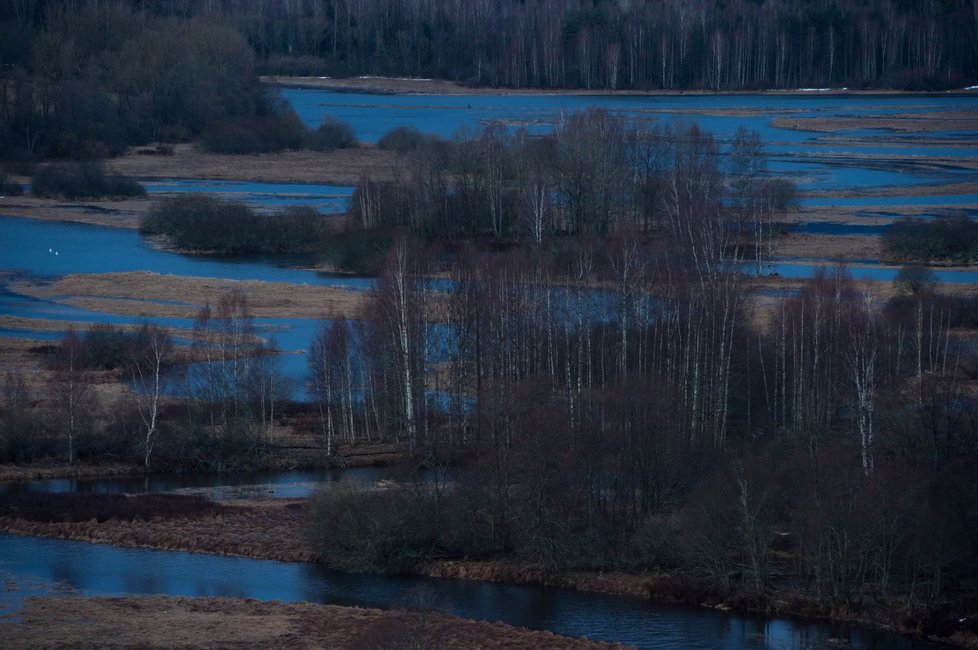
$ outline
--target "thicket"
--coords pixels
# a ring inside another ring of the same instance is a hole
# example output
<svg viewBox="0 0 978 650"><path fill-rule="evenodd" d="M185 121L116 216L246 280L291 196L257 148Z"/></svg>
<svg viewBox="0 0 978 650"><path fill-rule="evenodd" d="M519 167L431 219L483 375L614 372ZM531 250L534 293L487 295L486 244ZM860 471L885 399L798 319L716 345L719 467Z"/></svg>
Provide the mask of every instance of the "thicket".
<svg viewBox="0 0 978 650"><path fill-rule="evenodd" d="M883 236L884 250L891 256L900 260L921 263L940 261L959 263L970 263L978 258L978 220L963 215L952 217L939 217L932 219L907 218L898 220L887 229Z"/></svg>
<svg viewBox="0 0 978 650"><path fill-rule="evenodd" d="M240 118L218 122L205 129L199 141L199 146L206 151L222 154L254 154L302 149L307 135L307 130L299 117L290 109L283 109L278 114L269 116Z"/></svg>
<svg viewBox="0 0 978 650"><path fill-rule="evenodd" d="M286 121L278 110L278 102L260 85L252 66L253 53L244 36L215 16L164 15L124 4L81 3L71 8L53 3L3 3L0 16L6 49L0 84L0 156L17 161L51 158L92 159L122 153L129 145L192 139L220 123L261 124L265 133L285 129L275 122Z"/></svg>
<svg viewBox="0 0 978 650"><path fill-rule="evenodd" d="M316 250L324 234L325 218L310 208L294 207L269 215L257 214L244 204L215 197L194 195L169 198L157 203L143 219L140 230L144 235L164 235L179 249L224 254L274 254L309 253Z"/></svg>
<svg viewBox="0 0 978 650"><path fill-rule="evenodd" d="M428 240L455 240L481 238L548 246L561 237L585 235L603 238L616 231L632 228L651 238L680 237L686 210L703 211L711 223L728 232L714 236L729 248L729 256L759 266L770 249L775 232L774 219L794 206L795 185L767 175L767 156L757 134L740 129L727 150L708 132L691 123L675 127L641 119L631 119L596 108L569 115L552 134L538 137L492 125L477 133L461 133L449 141L425 137L409 130L395 130L383 137L381 146L412 153L397 160L393 179L376 180L368 174L360 179L350 202L347 230L367 232L403 229Z"/></svg>
<svg viewBox="0 0 978 650"><path fill-rule="evenodd" d="M22 188L20 184L9 181L6 172L3 168L0 168L0 196L18 196L22 194Z"/></svg>
<svg viewBox="0 0 978 650"><path fill-rule="evenodd" d="M399 126L387 132L379 138L377 145L380 149L404 154L416 151L424 144L432 140L434 137L423 133L415 127L407 126Z"/></svg>
<svg viewBox="0 0 978 650"><path fill-rule="evenodd" d="M796 292L776 299L763 324L752 318L742 265L722 263L733 235L688 195L676 211L682 227L666 230L664 245L653 250L638 229L620 228L603 241L587 235L569 240L552 256L543 248L486 254L465 247L433 283L429 251L404 239L396 240L361 321L324 323L307 355L326 450L363 438L401 441L425 459L437 479L365 494L322 494L313 503L308 535L325 559L351 569L399 571L422 559L492 556L526 562L546 569L670 569L702 580L720 593L744 593L762 608L775 588L801 589L818 603L816 611L857 611L881 603L919 613L950 594L973 591L978 577L978 493L971 477L978 469L978 401L974 399L975 354L951 332L954 302L926 283L886 304L872 301L842 268L820 271Z"/></svg>
<svg viewBox="0 0 978 650"><path fill-rule="evenodd" d="M358 145L355 133L352 127L346 123L334 118L326 117L317 128L309 133L306 143L309 149L320 151L351 148Z"/></svg>
<svg viewBox="0 0 978 650"><path fill-rule="evenodd" d="M145 188L132 178L116 173L106 173L102 165L95 162L62 162L43 166L32 177L32 193L37 196L46 198L83 199L116 199L146 196Z"/></svg>
<svg viewBox="0 0 978 650"><path fill-rule="evenodd" d="M238 290L224 295L213 308L205 306L196 317L189 350L176 355L169 332L150 323L128 333L109 326L96 326L82 335L70 329L57 344L36 350L47 358L48 373L42 390L30 390L22 373L8 372L0 385L0 462L30 463L55 458L72 464L83 459L110 460L141 465L148 471L243 471L264 468L269 460L268 432L282 402L290 400L292 387L278 370L274 340L266 342L256 336L246 296ZM104 369L132 390L111 403L101 399L94 386L105 379Z"/></svg>

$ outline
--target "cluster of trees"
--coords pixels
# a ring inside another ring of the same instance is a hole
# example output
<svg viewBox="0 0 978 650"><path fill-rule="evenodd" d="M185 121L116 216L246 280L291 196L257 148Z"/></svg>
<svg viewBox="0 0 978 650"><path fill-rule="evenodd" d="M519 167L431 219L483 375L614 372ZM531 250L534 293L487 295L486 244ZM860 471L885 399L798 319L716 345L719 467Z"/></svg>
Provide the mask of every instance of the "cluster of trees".
<svg viewBox="0 0 978 650"><path fill-rule="evenodd" d="M505 0L497 3L411 2L404 0L281 0L259 3L236 0L225 2L89 2L76 3L106 14L119 5L153 16L180 17L217 16L254 50L266 72L343 75L379 74L436 77L494 86L602 88L783 88L837 85L918 88L959 86L978 72L978 7L973 0L910 2L902 0L872 0L856 3L838 0L659 0L650 3L621 0ZM0 54L22 57L63 3L50 0L16 0L1 10L8 44Z"/></svg>
<svg viewBox="0 0 978 650"><path fill-rule="evenodd" d="M280 402L289 398L291 389L278 370L275 342L257 338L246 298L239 290L224 294L213 309L206 305L197 316L188 349L177 350L167 329L147 323L131 331L108 325L96 325L82 335L70 329L58 343L47 350L49 375L45 389L30 388L23 374L9 371L3 380L3 400L0 404L0 462L30 462L46 458L61 458L72 464L83 458L132 462L153 470L230 470L263 466L268 457L268 433ZM128 384L132 390L111 405L98 389L108 375Z"/></svg>
<svg viewBox="0 0 978 650"><path fill-rule="evenodd" d="M88 159L119 153L132 143L181 141L200 134L212 125L229 120L274 120L282 115L283 106L268 97L255 76L252 63L253 53L245 38L232 27L213 16L178 17L172 14L139 10L131 3L92 3L18 2L0 6L0 128L0 151L7 160L22 161L53 157Z"/></svg>
<svg viewBox="0 0 978 650"><path fill-rule="evenodd" d="M292 207L270 215L260 215L242 203L205 195L187 195L164 199L156 203L141 221L140 231L145 235L161 235L167 237L178 249L224 254L259 254L308 253L318 248L325 231L325 218L310 207Z"/></svg>
<svg viewBox="0 0 978 650"><path fill-rule="evenodd" d="M885 305L854 282L843 268L820 271L799 290L775 299L759 319L749 306L741 271L722 264L713 247L692 247L677 228L664 255L649 255L638 230L622 229L604 241L577 237L556 256L519 249L496 255L465 250L436 283L430 279L423 249L396 240L372 298L360 321L323 324L309 355L326 448L376 437L402 441L428 458L432 474L405 490L379 494L324 494L312 508L310 536L326 558L349 568L399 570L423 558L509 554L551 569L667 566L757 595L788 579L834 607L858 608L875 598L919 606L974 581L978 555L978 512L973 474L978 468L978 404L970 391L977 370L973 353L950 333L954 304L927 282ZM699 243L712 231L709 219L686 223ZM463 457L446 486L443 471L459 454ZM691 264L693 250L715 256Z"/></svg>
<svg viewBox="0 0 978 650"><path fill-rule="evenodd" d="M522 129L512 134L500 125L487 126L481 134L459 135L451 141L412 137L410 133L389 134L389 147L414 151L412 155L393 161L393 180L377 181L367 176L359 181L349 209L349 228L366 231L404 228L424 238L491 237L497 239L524 239L540 245L559 235L606 235L629 224L647 234L668 234L681 239L688 219L703 219L713 224L709 242L686 239L689 247L720 246L734 260L748 253L758 264L767 255L773 234L772 219L792 204L795 190L790 183L767 176L767 158L757 133L738 130L728 152L722 153L712 134L693 124L665 125L627 118L598 108L569 115L550 136L530 137Z"/></svg>
<svg viewBox="0 0 978 650"><path fill-rule="evenodd" d="M948 261L956 263L969 263L978 258L978 221L965 215L951 217L945 216L929 219L907 218L898 220L887 229L882 238L884 250L893 257L900 260L921 263L928 263L934 261Z"/></svg>
<svg viewBox="0 0 978 650"><path fill-rule="evenodd" d="M41 168L33 175L31 190L33 194L40 197L61 198L70 200L133 197L146 197L145 188L132 178L116 173L106 173L102 165L95 162L64 162L50 164Z"/></svg>

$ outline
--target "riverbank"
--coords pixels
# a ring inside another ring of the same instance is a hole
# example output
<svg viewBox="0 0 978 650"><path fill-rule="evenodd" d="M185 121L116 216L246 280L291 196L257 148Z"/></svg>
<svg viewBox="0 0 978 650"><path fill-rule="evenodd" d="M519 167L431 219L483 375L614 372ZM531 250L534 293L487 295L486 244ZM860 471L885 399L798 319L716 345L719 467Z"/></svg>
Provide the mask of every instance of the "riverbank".
<svg viewBox="0 0 978 650"><path fill-rule="evenodd" d="M978 616L972 632L955 622L969 619L975 602L947 602L927 612L907 612L899 602L877 602L858 611L832 608L795 589L782 587L759 596L723 590L710 583L666 572L642 575L617 572L571 571L555 573L543 571L540 567L503 558L483 561L461 560L426 562L414 568L417 575L451 579L558 587L588 592L634 597L660 602L693 605L765 615L809 617L867 626L970 648L978 648ZM99 522L93 518L83 521L33 521L8 515L0 517L0 532L84 541L118 546L174 550L296 562L315 562L318 558L303 542L304 499L264 499L254 500L222 501L220 510L197 512L191 515L120 521L115 519Z"/></svg>
<svg viewBox="0 0 978 650"><path fill-rule="evenodd" d="M845 88L775 90L758 91L726 90L630 90L547 88L515 88L472 86L444 80L424 78L403 78L376 76L364 76L344 78L336 78L317 76L299 76L267 75L259 78L263 83L275 86L309 88L347 92L386 94L436 95L441 94L466 95L565 95L598 96L614 95L629 96L720 96L727 95L814 96L837 95L874 96L902 95L907 96L940 94L945 96L948 92L934 93L887 89L853 90ZM957 94L974 95L976 91L963 89L950 92Z"/></svg>
<svg viewBox="0 0 978 650"><path fill-rule="evenodd" d="M28 598L20 611L4 614L16 620L1 622L4 648L174 648L324 648L345 649L430 647L467 649L478 648L548 648L578 650L622 648L619 644L573 639L548 632L467 619L423 609L384 610L303 603L268 602L230 598L195 598L160 596L87 598L63 596ZM17 587L8 580L7 591Z"/></svg>

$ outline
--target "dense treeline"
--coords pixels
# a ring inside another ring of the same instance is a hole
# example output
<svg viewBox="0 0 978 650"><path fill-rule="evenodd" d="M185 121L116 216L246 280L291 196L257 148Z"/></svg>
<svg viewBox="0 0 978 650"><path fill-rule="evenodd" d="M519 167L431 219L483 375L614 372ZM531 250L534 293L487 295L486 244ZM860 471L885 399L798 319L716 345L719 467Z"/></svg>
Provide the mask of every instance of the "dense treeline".
<svg viewBox="0 0 978 650"><path fill-rule="evenodd" d="M901 260L922 263L937 262L969 263L978 258L978 221L966 216L926 219L907 218L898 220L887 229L882 238L884 250L893 257Z"/></svg>
<svg viewBox="0 0 978 650"><path fill-rule="evenodd" d="M0 7L0 31L0 150L5 158L18 162L51 157L86 159L121 153L130 143L177 142L200 134L217 123L258 121L255 130L282 117L288 110L268 95L254 75L252 50L237 30L215 17L199 16L183 18L136 10L127 3L93 3L86 9L69 9L62 3L17 2Z"/></svg>
<svg viewBox="0 0 978 650"><path fill-rule="evenodd" d="M308 253L317 249L325 231L325 217L309 207L294 207L269 215L258 214L242 203L205 195L188 195L164 199L154 205L141 222L140 231L145 235L164 235L176 247L183 250L223 254L259 254Z"/></svg>
<svg viewBox="0 0 978 650"><path fill-rule="evenodd" d="M649 3L620 0L506 0L494 3L388 0L298 0L207 2L117 0L113 2L77 2L107 16L117 7L132 7L142 15L185 18L203 16L218 17L248 43L268 73L350 75L377 74L437 77L491 86L600 88L780 88L828 86L922 88L960 87L978 74L978 6L971 0L920 1L872 0L857 3L838 0L658 0ZM26 53L45 45L43 34L64 3L47 0L17 0L0 9L3 24L3 62L26 64ZM166 47L173 57L184 57L181 47ZM89 24L85 31L106 33L99 25ZM79 50L72 43L63 60Z"/></svg>
<svg viewBox="0 0 978 650"><path fill-rule="evenodd" d="M429 460L430 476L401 492L323 494L314 505L309 535L327 560L348 568L402 570L425 558L506 556L542 565L547 569L669 567L760 598L773 587L801 589L828 607L852 612L880 601L912 610L974 584L978 555L978 497L972 477L978 468L978 404L970 391L976 372L974 355L949 332L961 306L925 285L886 304L877 302L841 269L818 272L800 291L775 300L761 322L751 317L740 274L711 265L690 268L678 251L664 256L647 256L636 234L622 231L600 246L583 237L557 257L522 251L484 256L467 250L438 284L427 279L424 250L397 241L362 321L324 323L309 354L326 447L379 437L404 441ZM448 460L461 453L465 460L445 477Z"/></svg>

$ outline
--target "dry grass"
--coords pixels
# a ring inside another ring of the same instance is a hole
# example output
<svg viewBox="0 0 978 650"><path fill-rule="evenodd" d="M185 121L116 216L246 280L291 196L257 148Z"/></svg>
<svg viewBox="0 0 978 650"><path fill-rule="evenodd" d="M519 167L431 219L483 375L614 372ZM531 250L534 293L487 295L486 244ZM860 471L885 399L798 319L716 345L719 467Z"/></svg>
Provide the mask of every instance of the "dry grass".
<svg viewBox="0 0 978 650"><path fill-rule="evenodd" d="M315 561L313 553L303 545L301 532L303 507L301 500L274 500L266 502L245 501L239 502L225 502L226 507L221 513L163 519L123 521L114 519L102 522L91 520L76 522L52 521L34 521L8 516L0 517L0 530L13 533L76 540L127 547L141 547L299 562Z"/></svg>
<svg viewBox="0 0 978 650"><path fill-rule="evenodd" d="M327 648L346 649L432 647L468 649L483 648L547 648L564 649L611 648L620 646L558 636L546 631L534 631L498 623L479 622L438 613L418 613L299 603L266 602L226 598L149 597L103 598L55 597L28 599L16 622L4 624L4 648L31 648Z"/></svg>
<svg viewBox="0 0 978 650"><path fill-rule="evenodd" d="M40 284L24 281L12 283L10 289L24 295L62 302L89 310L143 317L193 318L204 304L215 305L224 293L233 288L241 289L247 296L252 315L263 318L322 318L354 317L361 309L366 298L365 292L329 287L258 281L240 281L199 277L165 275L149 272L128 272L101 274L71 274L51 284Z"/></svg>
<svg viewBox="0 0 978 650"><path fill-rule="evenodd" d="M16 216L48 221L63 221L132 229L138 228L141 218L150 208L153 203L151 199L130 199L122 201L62 201L55 199L45 199L28 196L0 198L0 213L9 216Z"/></svg>
<svg viewBox="0 0 978 650"><path fill-rule="evenodd" d="M580 572L546 573L540 567L501 560L477 561L472 560L458 561L447 561L427 562L418 571L426 576L450 579L538 585L571 589L586 592L631 596L639 598L648 598L651 586L658 577L612 572Z"/></svg>
<svg viewBox="0 0 978 650"><path fill-rule="evenodd" d="M777 243L776 254L781 257L798 258L858 260L859 259L880 259L883 253L882 246L882 237L873 235L828 235L797 233L780 238Z"/></svg>
<svg viewBox="0 0 978 650"><path fill-rule="evenodd" d="M323 184L353 186L364 173L368 172L375 178L386 178L391 172L390 153L366 145L350 149L335 150L331 152L295 151L254 155L225 155L202 152L191 144L175 145L173 156L149 156L131 153L106 161L106 170L140 178L174 178L253 181L262 182Z"/></svg>
<svg viewBox="0 0 978 650"><path fill-rule="evenodd" d="M955 112L890 114L861 116L857 118L849 117L803 117L799 116L777 117L771 120L771 125L776 128L815 132L833 133L841 131L859 129L884 129L901 133L915 133L937 131L969 131L978 130L978 114L965 111Z"/></svg>

